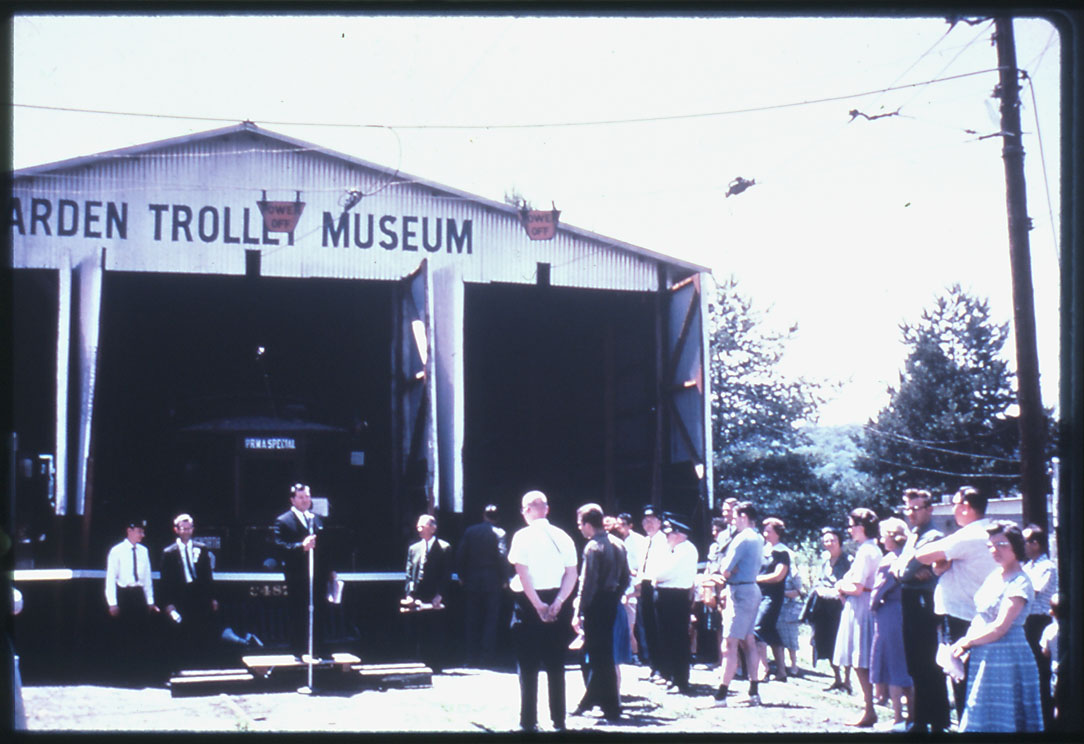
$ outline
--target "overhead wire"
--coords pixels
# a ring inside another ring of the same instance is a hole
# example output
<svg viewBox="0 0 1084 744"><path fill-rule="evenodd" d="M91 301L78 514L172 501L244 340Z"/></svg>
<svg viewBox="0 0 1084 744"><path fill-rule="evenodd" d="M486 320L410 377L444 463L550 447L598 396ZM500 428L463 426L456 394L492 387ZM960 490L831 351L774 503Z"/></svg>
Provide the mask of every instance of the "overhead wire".
<svg viewBox="0 0 1084 744"><path fill-rule="evenodd" d="M1013 474L983 473L961 473L953 471L949 471L910 464L897 463L872 456L866 454L860 453L856 455L856 459L863 459L909 470L914 470L962 478L975 479L991 478L1009 480L1017 480L1021 477L1019 473Z"/></svg>
<svg viewBox="0 0 1084 744"><path fill-rule="evenodd" d="M970 479L992 478L1012 480L1020 478L1019 473L1011 474L989 473L964 473L928 467L915 464L900 463L877 457L861 451L856 451L854 459L860 459L906 469ZM803 456L808 454L784 442L776 442L781 447L789 454ZM786 432L767 425L767 430L786 436Z"/></svg>
<svg viewBox="0 0 1084 744"><path fill-rule="evenodd" d="M795 151L795 155L783 158L776 162L787 165L789 170L793 171L792 166L808 158L815 152L822 152L826 150L825 145L838 138L849 126L853 122L854 118L849 121L842 122L827 135L817 136L816 140L819 146L815 148L804 145ZM885 92L890 91L909 72L946 39L955 26L950 26L942 35L887 86ZM771 165L767 170L771 171Z"/></svg>
<svg viewBox="0 0 1084 744"><path fill-rule="evenodd" d="M386 124L328 122L308 122L263 120L263 124L274 126L299 126L357 128L392 128L402 130L441 130L516 129L601 126L685 120L745 114L841 101L881 94L889 91L910 89L1000 71L998 66L951 76L860 92L784 103L719 111L604 120L499 124ZM222 122L239 121L237 117L216 117L115 111L9 102L9 106L29 109L139 117Z"/></svg>
<svg viewBox="0 0 1084 744"><path fill-rule="evenodd" d="M1014 463L1020 463L1019 458L1008 458L999 456L965 452L931 445L907 436L881 430L868 425L863 427L863 430L901 442L914 445L919 448L968 458L990 460Z"/></svg>
<svg viewBox="0 0 1084 744"><path fill-rule="evenodd" d="M1055 256L1060 268L1061 265L1061 256L1058 237L1058 226L1054 220L1053 210L1042 135L1040 125L1033 77L1022 70L1027 81L1033 105L1033 112L1036 128L1036 137L1039 147L1040 160L1043 174L1044 193L1048 210L1048 216Z"/></svg>

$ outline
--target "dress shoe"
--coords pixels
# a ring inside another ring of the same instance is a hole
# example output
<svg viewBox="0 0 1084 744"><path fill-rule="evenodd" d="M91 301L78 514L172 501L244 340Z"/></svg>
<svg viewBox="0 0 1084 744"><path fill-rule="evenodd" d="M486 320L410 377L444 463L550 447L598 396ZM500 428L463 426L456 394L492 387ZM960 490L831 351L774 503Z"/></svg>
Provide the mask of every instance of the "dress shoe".
<svg viewBox="0 0 1084 744"><path fill-rule="evenodd" d="M749 695L748 699L748 703L749 707L757 707L761 705L761 700L759 694L755 693Z"/></svg>

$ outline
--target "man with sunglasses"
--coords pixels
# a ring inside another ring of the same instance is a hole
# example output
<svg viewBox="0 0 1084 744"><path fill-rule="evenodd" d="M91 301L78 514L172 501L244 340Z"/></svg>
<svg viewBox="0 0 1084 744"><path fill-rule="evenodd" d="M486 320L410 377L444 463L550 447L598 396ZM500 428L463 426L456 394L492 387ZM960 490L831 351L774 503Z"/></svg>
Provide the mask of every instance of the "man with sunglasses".
<svg viewBox="0 0 1084 744"><path fill-rule="evenodd" d="M290 508L276 518L273 528L273 541L278 550L285 577L289 615L289 639L291 652L300 657L308 654L309 620L308 614L310 586L309 577L309 553L314 550L313 599L313 655L320 658L325 650L322 635L319 631L323 626L322 619L326 611L327 597L326 587L329 574L326 550L317 549L318 535L324 526L321 516L312 512L312 498L309 486L298 482L290 488Z"/></svg>
<svg viewBox="0 0 1084 744"><path fill-rule="evenodd" d="M949 722L949 708L944 676L936 662L940 618L934 612L934 590L938 580L931 567L915 559L915 553L945 535L932 524L933 497L927 490L907 489L903 492L903 511L912 527L904 547L891 569L901 585L901 595L904 649L908 672L914 683L914 699L911 704L912 722L907 730L917 732L948 730Z"/></svg>

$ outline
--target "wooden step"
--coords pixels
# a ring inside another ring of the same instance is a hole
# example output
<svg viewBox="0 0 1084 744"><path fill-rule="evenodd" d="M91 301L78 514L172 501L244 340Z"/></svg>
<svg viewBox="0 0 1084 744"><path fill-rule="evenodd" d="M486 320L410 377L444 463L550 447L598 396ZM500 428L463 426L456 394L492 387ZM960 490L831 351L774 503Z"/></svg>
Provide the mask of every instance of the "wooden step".
<svg viewBox="0 0 1084 744"><path fill-rule="evenodd" d="M232 691L249 687L255 683L255 677L247 671L229 670L220 670L228 673L218 673L219 669L213 673L205 674L189 673L171 678L168 684L172 697L196 696L217 694L221 692Z"/></svg>
<svg viewBox="0 0 1084 744"><path fill-rule="evenodd" d="M407 688L428 687L432 685L432 670L423 663L394 663L392 664L355 665L351 668L358 673L365 686L379 688Z"/></svg>

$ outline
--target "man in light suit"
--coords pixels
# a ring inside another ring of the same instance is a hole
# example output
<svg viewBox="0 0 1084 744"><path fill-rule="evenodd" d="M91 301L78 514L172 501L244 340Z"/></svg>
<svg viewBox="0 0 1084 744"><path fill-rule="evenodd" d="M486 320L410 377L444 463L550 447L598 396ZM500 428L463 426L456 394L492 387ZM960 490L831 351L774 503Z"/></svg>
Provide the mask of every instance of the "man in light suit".
<svg viewBox="0 0 1084 744"><path fill-rule="evenodd" d="M416 527L420 540L409 547L407 556L405 597L402 606L415 614L409 619L411 636L417 647L422 661L438 674L443 671L445 635L444 609L443 600L449 585L453 555L450 544L436 537L437 523L435 516L424 514L419 517Z"/></svg>
<svg viewBox="0 0 1084 744"><path fill-rule="evenodd" d="M290 490L291 508L277 517L273 527L273 541L279 551L285 577L289 610L290 650L297 656L308 654L309 559L309 552L314 550L315 563L313 583L314 616L313 623L314 655L320 657L326 654L322 630L327 604L326 588L330 573L327 551L317 546L318 535L324 526L322 518L312 512L312 500L309 486L297 482Z"/></svg>
<svg viewBox="0 0 1084 744"><path fill-rule="evenodd" d="M219 607L214 595L212 556L207 546L192 539L194 531L194 521L189 514L183 513L174 518L173 528L177 540L163 550L160 570L159 597L172 630L173 668L177 669L182 658L188 663L202 664L211 661L215 634L214 619Z"/></svg>

